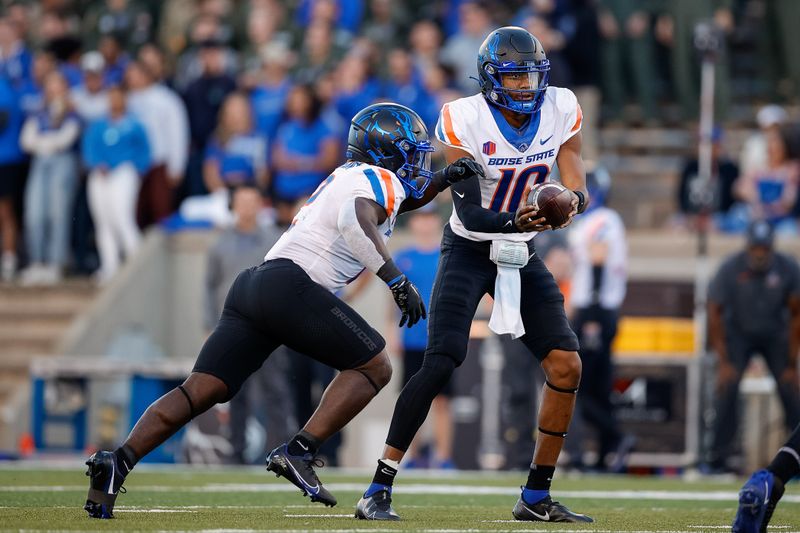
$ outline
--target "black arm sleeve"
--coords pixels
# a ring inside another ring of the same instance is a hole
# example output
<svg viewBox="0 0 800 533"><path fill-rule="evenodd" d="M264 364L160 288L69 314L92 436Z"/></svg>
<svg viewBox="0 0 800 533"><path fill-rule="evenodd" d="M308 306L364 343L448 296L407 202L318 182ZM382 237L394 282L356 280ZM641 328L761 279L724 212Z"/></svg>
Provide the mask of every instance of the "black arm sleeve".
<svg viewBox="0 0 800 533"><path fill-rule="evenodd" d="M515 217L515 212L503 212L497 213L481 206L481 195L478 175L455 184L451 187L455 209L459 218L466 229L473 232L496 233L518 233L519 231L514 221Z"/></svg>

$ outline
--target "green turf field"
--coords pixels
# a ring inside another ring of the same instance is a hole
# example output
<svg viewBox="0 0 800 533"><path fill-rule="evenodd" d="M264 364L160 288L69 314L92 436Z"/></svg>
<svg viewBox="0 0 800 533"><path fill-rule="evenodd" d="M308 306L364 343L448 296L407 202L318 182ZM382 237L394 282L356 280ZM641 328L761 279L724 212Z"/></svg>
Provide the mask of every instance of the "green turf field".
<svg viewBox="0 0 800 533"><path fill-rule="evenodd" d="M518 493L517 487L524 479L523 474L467 474L420 476L403 473L394 494L395 507L404 520L397 523L355 521L352 517L354 503L369 480L370 474L356 475L321 469L321 478L340 501L333 509L310 503L296 488L259 469L236 469L140 468L125 482L128 492L117 499L116 520L89 520L81 508L86 494L87 480L80 465L73 470L36 470L0 467L0 531L78 530L83 531L357 531L361 532L407 530L441 533L463 531L535 531L656 532L677 531L700 532L728 531L735 509L735 496L739 483L624 477L557 477L552 494L574 510L594 516L596 523L580 525L514 522L510 512ZM790 485L769 531L800 533L800 490Z"/></svg>

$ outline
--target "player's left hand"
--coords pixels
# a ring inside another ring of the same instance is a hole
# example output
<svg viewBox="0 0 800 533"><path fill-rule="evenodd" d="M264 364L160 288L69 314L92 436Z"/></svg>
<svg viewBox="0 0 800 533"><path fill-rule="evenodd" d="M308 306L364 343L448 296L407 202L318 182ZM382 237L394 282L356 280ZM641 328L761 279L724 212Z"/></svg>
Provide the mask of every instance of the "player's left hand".
<svg viewBox="0 0 800 533"><path fill-rule="evenodd" d="M404 274L402 278L390 286L391 291L395 301L402 314L399 327L406 325L410 328L414 325L421 319L426 319L427 315L424 302L418 290L410 280Z"/></svg>
<svg viewBox="0 0 800 533"><path fill-rule="evenodd" d="M555 229L559 229L564 228L570 225L575 215L577 214L579 199L577 195L574 191L570 190L572 198L571 203L572 209L565 223L557 227L552 228Z"/></svg>

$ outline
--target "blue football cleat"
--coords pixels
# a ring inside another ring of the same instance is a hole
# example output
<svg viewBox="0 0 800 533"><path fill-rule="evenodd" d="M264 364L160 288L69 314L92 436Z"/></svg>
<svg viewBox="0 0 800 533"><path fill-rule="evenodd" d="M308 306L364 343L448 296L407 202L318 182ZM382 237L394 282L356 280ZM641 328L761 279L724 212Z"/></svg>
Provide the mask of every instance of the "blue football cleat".
<svg viewBox="0 0 800 533"><path fill-rule="evenodd" d="M337 502L336 498L323 487L312 466L323 466L322 462L309 453L302 456L293 456L288 453L287 445L283 444L271 452L267 458L267 470L273 472L280 477L284 477L300 489L304 495L308 495L312 502L319 502L331 507L335 506Z"/></svg>
<svg viewBox="0 0 800 533"><path fill-rule="evenodd" d="M767 470L759 470L752 475L742 488L739 494L739 505L732 529L732 533L766 533L768 524L776 506L784 491L783 483Z"/></svg>
<svg viewBox="0 0 800 533"><path fill-rule="evenodd" d="M114 453L107 451L98 451L89 458L85 463L88 467L86 475L90 477L90 487L84 508L88 513L90 518L109 519L114 518L113 509L116 498L120 492L125 493L124 487L122 487L125 477L117 468Z"/></svg>

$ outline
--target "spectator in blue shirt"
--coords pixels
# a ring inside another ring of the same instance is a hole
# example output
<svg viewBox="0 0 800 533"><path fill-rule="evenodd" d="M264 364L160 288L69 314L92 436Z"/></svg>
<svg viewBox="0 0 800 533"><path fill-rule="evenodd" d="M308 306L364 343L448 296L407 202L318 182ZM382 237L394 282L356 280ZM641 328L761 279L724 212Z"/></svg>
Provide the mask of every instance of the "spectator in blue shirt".
<svg viewBox="0 0 800 533"><path fill-rule="evenodd" d="M32 60L32 56L21 36L18 28L6 18L0 18L0 75L11 81L14 88L19 89L31 78Z"/></svg>
<svg viewBox="0 0 800 533"><path fill-rule="evenodd" d="M81 125L79 117L72 109L69 97L69 87L67 81L60 72L56 71L48 75L44 83L45 109L27 119L21 133L20 142L23 149L32 154L32 162L25 195L25 222L26 242L31 263L23 274L23 283L29 285L41 284L50 285L60 281L70 239L71 216L77 181L78 162L75 148L80 132Z"/></svg>
<svg viewBox="0 0 800 533"><path fill-rule="evenodd" d="M27 172L27 158L19 144L19 138L24 118L17 94L8 78L0 75L0 241L2 241L2 255L0 259L0 278L4 281L11 281L16 271L17 263L17 245L18 227L15 200L21 192Z"/></svg>
<svg viewBox="0 0 800 533"><path fill-rule="evenodd" d="M417 287L424 301L429 305L440 254L439 250L442 228L441 220L430 203L430 206L413 212L409 221L409 228L412 236L413 246L398 252L394 258L397 265ZM452 441L453 429L450 399L452 392L452 382L449 382L434 400L431 407L433 415L433 456L429 458L420 456L421 448L417 438L413 441L409 450L406 468L430 466L439 469L455 469L452 459ZM421 368L427 343L427 320L421 320L412 327L401 329L400 349L403 355L403 385L407 384L413 375ZM391 314L393 322L387 330L396 333L397 313L394 307Z"/></svg>
<svg viewBox="0 0 800 533"><path fill-rule="evenodd" d="M340 162L340 146L336 135L321 116L322 107L312 87L308 85L298 85L291 90L287 102L287 117L278 130L272 149L272 166L274 170L272 190L276 207L291 209L300 200L311 194L319 184Z"/></svg>
<svg viewBox="0 0 800 533"><path fill-rule="evenodd" d="M389 78L383 93L388 100L399 103L417 111L427 106L432 98L423 85L421 77L415 72L412 55L406 50L401 48L395 48L388 54ZM423 119L429 124L427 116L423 115Z"/></svg>
<svg viewBox="0 0 800 533"><path fill-rule="evenodd" d="M288 75L291 59L291 51L285 46L281 44L271 44L261 52L262 69L261 70L262 78L260 82L251 93L251 101L256 129L269 143L274 138L282 118L286 101L291 87L291 82Z"/></svg>
<svg viewBox="0 0 800 533"><path fill-rule="evenodd" d="M102 283L108 281L119 268L121 251L127 259L136 251L141 239L135 216L135 210L142 176L151 165L150 148L144 126L135 116L127 112L126 95L120 87L116 86L108 90L109 115L92 122L89 126L82 140L82 155L89 172L87 187L89 205L95 225L100 262L100 269L97 275L98 281Z"/></svg>
<svg viewBox="0 0 800 533"><path fill-rule="evenodd" d="M252 111L249 99L242 93L232 93L225 99L219 114L218 127L209 141L205 154L203 169L206 188L212 193L224 188L232 190L239 186L265 188L267 184L267 153L265 140L253 130Z"/></svg>

